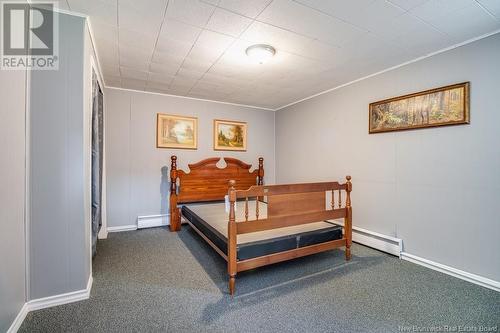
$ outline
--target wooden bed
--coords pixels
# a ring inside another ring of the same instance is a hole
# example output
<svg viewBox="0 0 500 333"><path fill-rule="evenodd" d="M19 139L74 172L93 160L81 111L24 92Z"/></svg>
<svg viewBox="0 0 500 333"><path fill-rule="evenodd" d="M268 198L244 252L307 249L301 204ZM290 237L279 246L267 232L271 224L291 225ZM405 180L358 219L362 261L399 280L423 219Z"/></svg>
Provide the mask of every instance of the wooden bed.
<svg viewBox="0 0 500 333"><path fill-rule="evenodd" d="M352 211L350 193L352 189L351 176L346 176L346 183L329 182L280 185L263 185L264 170L263 158L259 158L258 168L250 173L251 166L235 158L223 158L226 163L226 168L220 168L216 165L221 158L211 158L189 165L190 173L177 169L177 156L171 156L170 231L179 231L181 227L181 214L185 217L189 225L213 248L227 261L229 278L229 293L234 295L236 274L243 271L345 246L345 256L347 261L351 258L352 228ZM340 227L330 220L344 218L344 226ZM224 200L227 194L230 205L226 211Z"/></svg>

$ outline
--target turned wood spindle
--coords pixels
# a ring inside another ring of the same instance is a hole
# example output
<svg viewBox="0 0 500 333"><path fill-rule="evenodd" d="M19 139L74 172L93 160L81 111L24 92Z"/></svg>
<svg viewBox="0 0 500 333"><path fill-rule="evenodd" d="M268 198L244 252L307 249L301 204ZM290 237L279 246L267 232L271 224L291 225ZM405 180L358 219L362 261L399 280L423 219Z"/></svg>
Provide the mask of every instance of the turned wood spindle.
<svg viewBox="0 0 500 333"><path fill-rule="evenodd" d="M341 208L342 204L341 191L339 188L338 193L338 198L339 196L338 201L339 199L338 204L338 208Z"/></svg>
<svg viewBox="0 0 500 333"><path fill-rule="evenodd" d="M351 176L346 176L347 181L347 185L346 194L347 192L346 201L346 207L351 207L351 202L350 193L352 190Z"/></svg>
<svg viewBox="0 0 500 333"><path fill-rule="evenodd" d="M245 200L245 221L248 221L248 215L249 217L248 208L248 197L246 197Z"/></svg>
<svg viewBox="0 0 500 333"><path fill-rule="evenodd" d="M259 218L259 197L257 197L256 200L256 220L260 219Z"/></svg>
<svg viewBox="0 0 500 333"><path fill-rule="evenodd" d="M177 166L176 162L177 158L174 154L171 158L170 182L170 219L171 219L169 227L170 231L179 231L181 226L180 223L180 215L179 210L177 207L177 177L178 179Z"/></svg>
<svg viewBox="0 0 500 333"><path fill-rule="evenodd" d="M264 171L263 164L263 160L265 160L261 157L257 160L259 160L258 177L258 184L256 185L263 185Z"/></svg>
<svg viewBox="0 0 500 333"><path fill-rule="evenodd" d="M352 190L351 176L347 175L346 178L347 182L346 183L346 216L344 219L344 236L346 239L346 247L345 254L346 260L350 260L351 258L352 231L352 211L350 193Z"/></svg>
<svg viewBox="0 0 500 333"><path fill-rule="evenodd" d="M228 198L229 196L230 205L228 227L228 263L229 285L229 291L231 296L235 295L234 294L235 286L235 280L237 272L237 228L235 218L235 208L236 196L235 181L230 179L229 183Z"/></svg>
<svg viewBox="0 0 500 333"><path fill-rule="evenodd" d="M258 178L257 185L261 186L263 185L264 173L263 162L265 160L261 157L257 160L259 161L258 166ZM264 197L262 196L256 198L257 201L260 200L264 201Z"/></svg>
<svg viewBox="0 0 500 333"><path fill-rule="evenodd" d="M334 195L334 191L332 188L331 193L331 209L334 210L335 208Z"/></svg>

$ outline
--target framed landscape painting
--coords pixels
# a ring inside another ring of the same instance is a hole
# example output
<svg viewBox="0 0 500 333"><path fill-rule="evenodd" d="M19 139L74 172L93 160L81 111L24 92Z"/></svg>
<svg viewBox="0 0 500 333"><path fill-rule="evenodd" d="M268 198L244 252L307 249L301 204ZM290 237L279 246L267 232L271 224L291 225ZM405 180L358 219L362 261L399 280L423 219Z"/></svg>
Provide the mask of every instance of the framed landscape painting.
<svg viewBox="0 0 500 333"><path fill-rule="evenodd" d="M223 120L214 120L214 150L246 151L247 141L247 124L244 122L231 121Z"/></svg>
<svg viewBox="0 0 500 333"><path fill-rule="evenodd" d="M158 113L157 116L157 148L166 148L189 149L197 149L197 118L164 114Z"/></svg>
<svg viewBox="0 0 500 333"><path fill-rule="evenodd" d="M463 124L469 124L469 82L461 83L393 98L369 104L369 133L374 133L440 126Z"/></svg>

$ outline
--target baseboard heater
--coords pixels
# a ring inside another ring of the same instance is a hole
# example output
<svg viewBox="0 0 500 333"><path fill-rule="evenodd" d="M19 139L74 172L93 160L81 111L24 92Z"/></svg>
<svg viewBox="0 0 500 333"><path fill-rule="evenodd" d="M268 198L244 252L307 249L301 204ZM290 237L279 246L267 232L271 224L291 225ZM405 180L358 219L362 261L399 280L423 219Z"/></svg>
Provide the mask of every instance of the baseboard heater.
<svg viewBox="0 0 500 333"><path fill-rule="evenodd" d="M361 228L354 226L352 228L352 233L353 241L373 248L396 256L401 257L402 249L402 239L397 238L385 235ZM345 222L338 220L332 220L332 222L338 225L343 226Z"/></svg>
<svg viewBox="0 0 500 333"><path fill-rule="evenodd" d="M160 215L138 216L137 221L137 227L138 229L155 227L165 226L169 225L169 214L160 214Z"/></svg>

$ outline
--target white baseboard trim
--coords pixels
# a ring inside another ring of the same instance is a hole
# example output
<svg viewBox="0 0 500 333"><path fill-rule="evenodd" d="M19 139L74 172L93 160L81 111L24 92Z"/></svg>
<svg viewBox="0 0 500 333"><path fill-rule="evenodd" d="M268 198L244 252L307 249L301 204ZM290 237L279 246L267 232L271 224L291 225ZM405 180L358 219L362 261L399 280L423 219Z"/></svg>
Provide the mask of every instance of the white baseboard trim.
<svg viewBox="0 0 500 333"><path fill-rule="evenodd" d="M16 333L21 326L24 320L29 312L37 310L79 301L87 299L90 297L90 293L92 286L93 281L93 277L90 275L87 285L86 289L76 291L47 297L38 299L31 300L24 304L20 311L7 331L7 333Z"/></svg>
<svg viewBox="0 0 500 333"><path fill-rule="evenodd" d="M106 239L107 237L108 232L107 228L101 228L101 229L98 234L98 239Z"/></svg>
<svg viewBox="0 0 500 333"><path fill-rule="evenodd" d="M169 214L160 214L160 215L138 216L137 221L137 227L138 229L155 227L165 226L169 225Z"/></svg>
<svg viewBox="0 0 500 333"><path fill-rule="evenodd" d="M425 267L447 274L472 283L500 292L500 282L455 268L426 259L405 252L401 252L401 257L402 259Z"/></svg>
<svg viewBox="0 0 500 333"><path fill-rule="evenodd" d="M7 333L14 333L18 331L22 324L29 311L27 302L25 303L21 309L11 325L7 330Z"/></svg>
<svg viewBox="0 0 500 333"><path fill-rule="evenodd" d="M108 227L107 230L108 233L117 232L128 231L137 230L137 225L126 225L122 226Z"/></svg>
<svg viewBox="0 0 500 333"><path fill-rule="evenodd" d="M51 307L83 300L90 298L90 293L93 281L92 275L90 277L86 289L71 292L32 300L27 303L29 311L32 311Z"/></svg>
<svg viewBox="0 0 500 333"><path fill-rule="evenodd" d="M354 226L352 227L353 235L353 241L376 249L399 257L401 256L402 248L402 240L398 238L392 237L368 230ZM332 220L333 223L343 226L345 222L338 220Z"/></svg>

